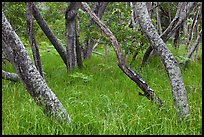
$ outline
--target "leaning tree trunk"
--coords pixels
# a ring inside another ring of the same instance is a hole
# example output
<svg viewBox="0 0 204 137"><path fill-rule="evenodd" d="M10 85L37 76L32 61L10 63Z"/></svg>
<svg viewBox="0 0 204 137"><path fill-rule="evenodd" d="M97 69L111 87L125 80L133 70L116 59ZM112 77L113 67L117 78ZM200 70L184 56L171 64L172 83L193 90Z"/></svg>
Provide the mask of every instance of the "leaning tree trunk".
<svg viewBox="0 0 204 137"><path fill-rule="evenodd" d="M192 46L189 52L190 53L188 53L186 58L190 59L195 50L197 49L200 41L201 41L202 35L202 28L199 34L196 39L196 40ZM189 61L190 60L186 60L182 63L183 67L184 69L186 66Z"/></svg>
<svg viewBox="0 0 204 137"><path fill-rule="evenodd" d="M33 10L32 5L30 2L27 2L26 5L26 10L27 26L27 33L30 44L32 49L34 62L35 62L35 65L37 69L40 73L42 77L44 77L42 68L40 56L39 51L35 37L33 26L33 19L32 14Z"/></svg>
<svg viewBox="0 0 204 137"><path fill-rule="evenodd" d="M194 6L195 6L195 2L191 2L187 3L185 2L181 2L178 4L179 6L177 10L176 14L174 18L171 22L167 28L160 36L165 43L166 43L166 42L178 28L180 28L183 23L187 18L187 17L191 11ZM152 46L153 45L149 46L144 55L142 62L142 66L144 66L145 62L147 61L153 49Z"/></svg>
<svg viewBox="0 0 204 137"><path fill-rule="evenodd" d="M2 41L6 43L2 45L4 50L8 57L11 62L15 68L17 73L20 78L20 79L24 85L31 96L33 97L37 104L43 108L45 114L58 121L65 123L70 123L71 119L68 114L66 110L61 103L54 93L50 89L45 81L45 79L41 76L39 72L33 64L23 44L6 18L3 12L2 13Z"/></svg>
<svg viewBox="0 0 204 137"><path fill-rule="evenodd" d="M132 80L139 86L139 88L143 90L144 94L142 94L139 92L140 94L145 96L150 100L154 101L155 103L161 107L162 106L162 102L160 98L158 97L157 96L154 92L142 79L137 73L132 70L131 69L131 68L127 66L121 52L120 46L117 40L113 34L110 30L96 15L90 8L87 3L83 2L82 1L82 6L83 10L85 10L91 17L104 33L105 33L112 43L112 45L116 54L118 65L121 70Z"/></svg>
<svg viewBox="0 0 204 137"><path fill-rule="evenodd" d="M61 57L65 64L66 65L67 65L66 52L66 51L60 42L48 26L46 22L42 16L41 15L39 11L33 2L31 2L33 8L33 12L32 12L34 17L41 28L47 37L53 45Z"/></svg>
<svg viewBox="0 0 204 137"><path fill-rule="evenodd" d="M108 4L108 2L95 2L93 6L93 10L95 14L100 18L98 19L101 19L103 14L104 13L106 8ZM90 39L90 36L87 36L86 41L86 45L84 51L84 56L85 54L84 58L89 59L91 58L91 54L93 50L93 46L95 42L94 41L91 37ZM88 25L89 27L94 24L94 23L93 19L90 19L90 24Z"/></svg>
<svg viewBox="0 0 204 137"><path fill-rule="evenodd" d="M189 36L187 40L186 47L186 49L189 49L190 47L191 42L193 38L193 35L194 29L197 23L199 13L199 9L197 9L196 14L193 19L193 21L190 29Z"/></svg>
<svg viewBox="0 0 204 137"><path fill-rule="evenodd" d="M156 50L157 54L159 55L160 59L164 66L168 76L169 77L172 90L172 93L174 101L175 106L178 113L180 117L184 117L188 115L189 114L189 110L186 92L183 81L182 80L181 74L179 66L176 61L174 57L170 51L169 51L164 42L160 37L156 29L151 22L151 20L148 14L148 13L145 2L136 2L135 6L138 17L139 23L142 29L142 30L150 42L154 50Z"/></svg>

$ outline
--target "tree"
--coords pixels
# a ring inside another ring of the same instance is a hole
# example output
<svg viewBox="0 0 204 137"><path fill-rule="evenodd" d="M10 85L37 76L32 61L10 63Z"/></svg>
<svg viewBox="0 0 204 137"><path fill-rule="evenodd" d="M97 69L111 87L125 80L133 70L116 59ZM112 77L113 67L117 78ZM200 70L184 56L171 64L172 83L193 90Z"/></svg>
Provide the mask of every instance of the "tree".
<svg viewBox="0 0 204 137"><path fill-rule="evenodd" d="M176 15L175 16L169 25L166 29L160 36L165 43L166 43L167 40L171 37L173 33L181 27L183 23L187 18L187 17L191 11L192 9L195 5L195 3L193 2L185 3L187 2L181 2L177 5L180 5L177 9ZM152 46L153 45L149 46L144 55L142 62L142 66L144 66L145 63L148 59L150 55L150 54L152 51L153 50Z"/></svg>
<svg viewBox="0 0 204 137"><path fill-rule="evenodd" d="M2 47L11 62L16 70L17 73L20 78L20 79L26 88L29 94L33 97L37 104L43 108L45 114L58 121L65 123L71 123L71 119L68 114L67 112L59 100L56 96L48 86L44 79L40 74L39 72L33 64L23 44L16 33L15 32L6 18L3 12L2 13L2 40L5 44L1 45L4 47Z"/></svg>
<svg viewBox="0 0 204 137"><path fill-rule="evenodd" d="M186 67L188 62L189 62L189 60L194 52L197 48L199 44L200 40L201 42L202 34L202 28L201 30L195 41L190 50L188 53L186 58L188 59L186 60L182 63L184 69Z"/></svg>
<svg viewBox="0 0 204 137"><path fill-rule="evenodd" d="M87 3L83 2L82 1L82 6L83 10L85 10L91 17L100 28L106 35L110 40L114 49L116 55L119 68L132 80L143 90L144 94L139 93L142 95L146 96L149 100L155 101L154 102L161 107L162 106L162 102L160 98L158 97L157 96L154 92L137 73L132 70L131 69L131 68L127 66L121 52L120 46L117 40L113 34L110 30L96 15L90 8Z"/></svg>
<svg viewBox="0 0 204 137"><path fill-rule="evenodd" d="M41 63L40 55L39 51L35 37L33 26L33 19L32 14L33 10L32 5L30 2L27 2L26 5L26 11L27 27L27 33L30 44L32 49L34 61L35 63L35 65L37 69L40 73L42 77L44 77Z"/></svg>
<svg viewBox="0 0 204 137"><path fill-rule="evenodd" d="M196 6L196 13L194 17L193 16L193 21L191 26L188 39L187 38L186 48L189 49L190 47L191 42L193 37L193 32L195 27L198 22L198 18L201 11L200 9L201 7L199 9L199 4L197 8Z"/></svg>
<svg viewBox="0 0 204 137"><path fill-rule="evenodd" d="M78 2L68 2L68 6L66 10L65 18L66 24L66 42L67 48L66 46L67 60L67 70L71 69L71 70L75 68L77 64L78 61L81 61L81 54L79 44L77 35L76 21L77 18L76 18L79 7L80 7L80 3ZM80 55L77 56L77 54L80 54ZM83 62L79 63L82 64L82 63Z"/></svg>
<svg viewBox="0 0 204 137"><path fill-rule="evenodd" d="M33 12L32 12L34 17L41 28L46 35L47 37L53 45L59 54L66 66L67 66L66 50L64 48L60 42L48 26L46 22L41 15L39 11L33 2L31 2L31 4L33 8Z"/></svg>
<svg viewBox="0 0 204 137"><path fill-rule="evenodd" d="M95 42L93 39L92 37L91 39L92 36L88 34L87 36L86 34L85 45L85 46L83 50L84 54L84 58L89 59L91 56L91 54L93 50L93 46ZM108 4L108 2L94 2L93 7L93 9L92 7L94 13L100 18L98 19L101 19L103 15ZM93 27L94 23L93 19L90 18L90 21L88 25L87 26L89 29L88 31L90 31L90 26L91 27ZM89 33L91 32L89 32L87 32Z"/></svg>
<svg viewBox="0 0 204 137"><path fill-rule="evenodd" d="M168 76L169 77L172 90L173 100L174 98L174 104L178 113L180 117L183 117L188 116L189 112L189 110L186 92L182 79L180 69L174 57L170 51L169 51L164 42L160 37L156 29L151 22L150 16L149 16L145 2L136 2L135 5L135 7L137 14L140 26L141 26L142 30L150 42L152 46L152 48L156 51L160 58L160 59L164 66Z"/></svg>

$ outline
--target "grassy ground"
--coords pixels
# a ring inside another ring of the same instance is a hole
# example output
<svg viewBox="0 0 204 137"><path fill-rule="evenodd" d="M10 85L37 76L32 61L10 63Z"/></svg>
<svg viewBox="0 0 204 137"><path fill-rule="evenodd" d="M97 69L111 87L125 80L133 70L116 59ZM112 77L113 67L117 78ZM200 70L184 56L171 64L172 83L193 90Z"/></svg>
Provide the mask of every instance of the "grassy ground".
<svg viewBox="0 0 204 137"><path fill-rule="evenodd" d="M75 71L67 73L64 64L54 50L50 49L50 52L40 50L46 80L49 86L66 108L72 119L72 128L54 123L47 118L29 95L22 84L19 82L15 83L10 81L2 80L2 134L137 134L135 135L144 134L202 134L202 69L202 60L190 62L187 69L182 71L182 76L187 92L191 116L186 120L180 120L177 118L173 103L169 80L158 57L155 56L150 59L142 71L139 69L141 57L140 55L132 66L133 69L137 71L162 100L164 104L163 110L158 110L158 108L146 98L138 95L140 89L121 71L117 65L114 53L111 52L110 58L106 59L102 58L94 54L91 59L84 62L84 67L82 70L76 69ZM4 70L15 72L13 68L8 64L3 66ZM176 56L181 55L182 50L174 50L173 53Z"/></svg>

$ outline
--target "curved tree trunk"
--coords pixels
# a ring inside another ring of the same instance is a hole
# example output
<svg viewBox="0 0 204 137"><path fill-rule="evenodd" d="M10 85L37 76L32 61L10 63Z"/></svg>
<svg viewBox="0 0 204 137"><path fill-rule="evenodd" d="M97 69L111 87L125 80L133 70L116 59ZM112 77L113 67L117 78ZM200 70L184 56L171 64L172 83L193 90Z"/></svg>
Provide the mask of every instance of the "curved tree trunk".
<svg viewBox="0 0 204 137"><path fill-rule="evenodd" d="M27 2L26 5L26 10L27 26L27 33L30 44L32 49L34 62L35 62L35 65L37 69L40 73L42 77L44 77L42 68L40 56L39 51L35 37L33 26L33 19L32 14L33 10L32 5L30 2Z"/></svg>
<svg viewBox="0 0 204 137"><path fill-rule="evenodd" d="M65 123L70 123L71 119L68 114L66 110L61 103L54 93L50 89L45 81L45 79L41 76L39 72L33 64L25 48L20 40L18 36L15 32L6 18L3 12L2 13L2 41L6 43L2 45L4 50L8 57L11 62L15 68L17 73L20 78L20 79L24 85L31 96L33 97L37 104L43 108L45 114L58 121Z"/></svg>
<svg viewBox="0 0 204 137"><path fill-rule="evenodd" d="M82 3L83 10L85 10L91 17L104 33L105 33L112 43L112 45L116 54L118 65L123 72L132 80L139 86L139 88L143 90L144 94L141 94L147 97L148 99L153 101L158 105L161 107L162 106L162 102L160 98L158 97L157 96L154 92L137 73L132 70L131 69L131 68L127 66L121 52L120 46L117 40L113 34L107 26L102 22L101 21L96 15L90 8L87 3L83 2Z"/></svg>
<svg viewBox="0 0 204 137"><path fill-rule="evenodd" d="M178 4L178 8L176 14L176 15L171 22L167 28L160 36L165 43L166 43L166 42L172 35L177 29L181 27L183 23L186 19L189 14L194 6L195 6L195 2L191 2L187 3L185 2L181 2ZM150 54L152 51L153 50L152 46L153 45L149 46L144 55L142 62L142 66L144 66L145 63L148 59L150 55Z"/></svg>
<svg viewBox="0 0 204 137"><path fill-rule="evenodd" d="M136 10L138 17L139 23L143 31L150 42L154 50L156 50L157 54L159 55L160 59L164 66L168 76L169 77L172 90L172 93L174 101L175 106L179 116L184 117L188 115L189 114L189 110L186 92L182 79L180 69L174 57L171 53L167 48L164 42L160 37L156 29L151 22L151 20L148 14L148 13L145 2L136 2L135 5Z"/></svg>

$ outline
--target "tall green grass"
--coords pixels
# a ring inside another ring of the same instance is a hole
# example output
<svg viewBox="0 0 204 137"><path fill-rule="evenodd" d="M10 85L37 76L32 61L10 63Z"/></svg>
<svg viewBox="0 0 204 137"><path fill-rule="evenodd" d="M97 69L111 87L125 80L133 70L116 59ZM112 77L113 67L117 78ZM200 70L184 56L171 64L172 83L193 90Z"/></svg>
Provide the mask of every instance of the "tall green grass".
<svg viewBox="0 0 204 137"><path fill-rule="evenodd" d="M14 83L10 81L2 80L2 134L30 134L34 135L45 134L134 134L138 135L143 134L165 134L163 135L172 134L180 135L189 134L196 135L202 133L202 75L202 60L189 63L188 68L185 70L181 69L183 79L187 92L191 116L185 120L178 119L174 108L172 95L169 80L163 67L158 57L156 56L151 57L145 66L142 71L139 68L142 55L139 55L131 68L138 72L147 83L163 101L164 105L163 109L159 110L155 105L146 98L138 95L141 90L118 68L115 55L112 51L108 59L101 58L101 57L94 54L90 60L85 60L83 69L77 69L67 73L66 68L59 56L57 55L55 49L48 52L44 49L40 49L42 61L46 82L65 107L72 119L72 127L57 124L52 121L43 114L42 110L38 107L25 89L21 82ZM8 71L15 72L12 66L7 64L2 67ZM172 49L174 55L181 55L185 50L176 51Z"/></svg>

